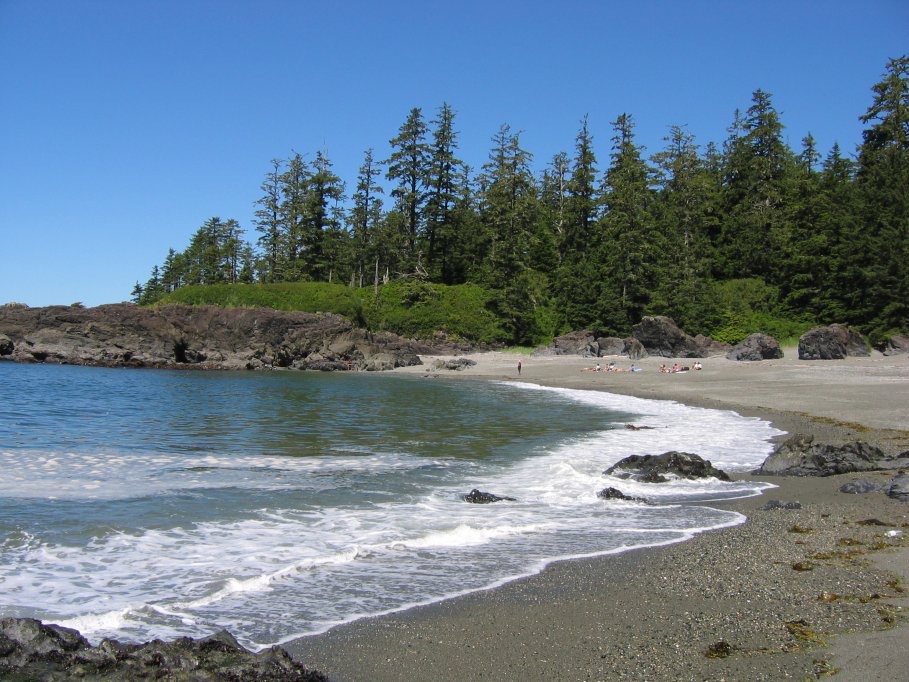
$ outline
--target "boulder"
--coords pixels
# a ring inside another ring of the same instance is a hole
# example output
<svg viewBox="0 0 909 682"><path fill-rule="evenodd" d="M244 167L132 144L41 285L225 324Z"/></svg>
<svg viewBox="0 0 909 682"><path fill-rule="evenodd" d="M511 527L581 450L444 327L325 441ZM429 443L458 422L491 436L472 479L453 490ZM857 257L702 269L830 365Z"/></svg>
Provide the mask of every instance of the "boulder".
<svg viewBox="0 0 909 682"><path fill-rule="evenodd" d="M683 332L672 319L664 316L649 316L643 318L639 323L633 326L633 337L640 342L648 354L665 357L708 357L705 349L698 345L694 338Z"/></svg>
<svg viewBox="0 0 909 682"><path fill-rule="evenodd" d="M731 344L721 342L707 336L698 334L694 338L695 343L706 353L705 357L726 355L732 347Z"/></svg>
<svg viewBox="0 0 909 682"><path fill-rule="evenodd" d="M897 500L905 502L909 502L909 474L901 472L885 486L884 491L890 497Z"/></svg>
<svg viewBox="0 0 909 682"><path fill-rule="evenodd" d="M5 335L0 334L0 356L8 356L13 354L14 348L14 344L10 338Z"/></svg>
<svg viewBox="0 0 909 682"><path fill-rule="evenodd" d="M864 338L859 332L844 325L838 324L834 324L827 326L817 327L808 331L800 337L798 346L799 360L820 360L841 359L851 356L865 357L870 354Z"/></svg>
<svg viewBox="0 0 909 682"><path fill-rule="evenodd" d="M626 501L642 502L646 502L645 498L640 498L626 495L621 491L613 487L607 487L597 493L598 498L606 500L612 500L614 499Z"/></svg>
<svg viewBox="0 0 909 682"><path fill-rule="evenodd" d="M683 478L692 479L713 477L723 481L730 481L729 476L721 470L714 468L710 462L695 454L673 451L657 455L632 455L621 460L603 473L625 479L634 479L642 482L661 483L668 481L667 475L672 475Z"/></svg>
<svg viewBox="0 0 909 682"><path fill-rule="evenodd" d="M623 340L624 344L623 353L621 354L627 355L629 359L636 360L644 358L648 356L648 354L642 343L637 339L633 337L628 338Z"/></svg>
<svg viewBox="0 0 909 682"><path fill-rule="evenodd" d="M596 340L600 357L609 356L616 356L626 354L626 341L617 337L601 337Z"/></svg>
<svg viewBox="0 0 909 682"><path fill-rule="evenodd" d="M433 364L434 369L442 369L454 371L459 371L477 364L474 360L467 358L454 358L446 360L436 360Z"/></svg>
<svg viewBox="0 0 909 682"><path fill-rule="evenodd" d="M891 457L878 448L861 441L838 445L815 443L812 435L796 434L780 445L764 462L757 473L768 475L807 476L828 476L846 473L882 470L897 468L906 463L906 459L899 457Z"/></svg>
<svg viewBox="0 0 909 682"><path fill-rule="evenodd" d="M485 504L503 501L516 501L515 498L504 496L499 496L488 492L484 492L477 489L473 489L467 494L462 496L462 499L467 502L477 504Z"/></svg>
<svg viewBox="0 0 909 682"><path fill-rule="evenodd" d="M909 336L905 335L894 335L884 341L880 347L881 352L886 356L896 355L909 353ZM2 340L0 340L0 354L2 354Z"/></svg>
<svg viewBox="0 0 909 682"><path fill-rule="evenodd" d="M771 336L759 333L755 333L747 337L729 351L726 355L726 359L737 361L758 361L768 359L779 359L783 357L783 353L777 340Z"/></svg>
<svg viewBox="0 0 909 682"><path fill-rule="evenodd" d="M840 492L848 494L865 494L882 490L883 486L879 483L875 483L866 479L854 480L843 485L839 489Z"/></svg>
<svg viewBox="0 0 909 682"><path fill-rule="evenodd" d="M280 647L274 647L254 654L240 646L226 630L202 639L180 638L171 642L156 640L143 644L123 644L115 640L104 640L94 648L78 631L26 618L2 618L0 622L0 678L22 680L58 680L85 679L124 682L142 679L194 680L270 680L276 682L328 682L323 674L305 668Z"/></svg>

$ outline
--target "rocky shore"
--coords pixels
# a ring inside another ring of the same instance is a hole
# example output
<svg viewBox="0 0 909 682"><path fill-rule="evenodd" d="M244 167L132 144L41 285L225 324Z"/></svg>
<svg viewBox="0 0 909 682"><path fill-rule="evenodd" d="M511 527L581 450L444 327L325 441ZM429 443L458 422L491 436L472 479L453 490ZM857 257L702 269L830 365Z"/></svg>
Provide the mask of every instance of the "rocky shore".
<svg viewBox="0 0 909 682"><path fill-rule="evenodd" d="M432 351L428 346L387 333L372 333L356 327L346 318L336 315L278 311L260 308L228 308L174 305L150 308L124 304L114 304L88 308L61 306L34 308L12 305L0 306L0 359L22 362L39 362L114 367L149 367L153 368L235 370L283 368L319 370L384 370L421 363L418 354Z"/></svg>
<svg viewBox="0 0 909 682"><path fill-rule="evenodd" d="M901 679L909 667L905 611L909 603L909 504L883 492L899 473L899 468L821 476L737 475L773 483L778 487L763 496L713 503L748 517L741 525L702 534L677 545L553 564L540 574L498 588L383 617L363 620L287 644L289 652L339 682L359 680L710 680ZM660 358L638 361L642 373L582 373L584 360L576 357L537 358L500 353L468 356L477 363L455 372L414 367L397 371L420 372L429 380L515 380L663 398L765 418L790 434L811 434L815 444L841 444L862 440L892 459L909 449L905 418L909 411L909 362L879 355L803 365L789 349L780 360L743 364L721 358L707 360L703 371L673 376L658 373ZM873 484L866 493L842 493L845 485L862 480Z"/></svg>

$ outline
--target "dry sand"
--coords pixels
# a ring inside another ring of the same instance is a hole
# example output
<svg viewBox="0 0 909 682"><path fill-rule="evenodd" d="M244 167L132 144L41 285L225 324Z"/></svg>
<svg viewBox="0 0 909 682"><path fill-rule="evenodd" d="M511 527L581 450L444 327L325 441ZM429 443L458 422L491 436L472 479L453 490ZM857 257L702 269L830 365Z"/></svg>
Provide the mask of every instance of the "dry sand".
<svg viewBox="0 0 909 682"><path fill-rule="evenodd" d="M702 534L682 544L590 559L556 563L538 575L491 590L383 617L366 619L286 645L295 656L337 681L396 680L803 680L831 676L838 680L909 680L909 627L902 623L909 598L909 505L879 494L849 495L838 492L842 483L859 478L889 479L893 473L805 479L767 478L779 487L762 496L716 504L748 516L743 525ZM710 357L702 370L678 374L659 374L660 357L635 362L641 372L588 372L595 360L564 356L541 358L502 352L470 355L478 364L458 372L432 368L438 358L424 357L424 366L396 371L467 380L505 379L663 399L762 417L788 433L807 432L828 443L864 439L892 452L909 451L909 361L907 356L855 358L839 361L799 361L791 348L782 360L745 363ZM769 499L801 502L801 509L762 509ZM632 365L626 358L603 358L601 364L614 360L621 369ZM704 655L715 649L725 656Z"/></svg>

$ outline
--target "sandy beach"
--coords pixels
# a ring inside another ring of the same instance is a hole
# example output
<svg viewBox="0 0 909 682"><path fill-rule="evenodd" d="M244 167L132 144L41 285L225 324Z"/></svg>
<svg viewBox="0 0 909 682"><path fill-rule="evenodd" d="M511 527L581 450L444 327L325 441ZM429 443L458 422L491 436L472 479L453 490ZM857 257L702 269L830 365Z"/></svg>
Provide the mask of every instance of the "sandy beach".
<svg viewBox="0 0 909 682"><path fill-rule="evenodd" d="M665 547L553 564L540 574L498 588L378 618L365 619L285 645L295 657L339 682L369 680L799 680L832 677L838 680L904 679L909 666L909 630L904 621L909 595L909 505L876 493L853 495L838 492L841 485L855 479L890 480L894 472L813 478L766 477L777 487L760 496L714 504L748 517L740 526L700 534L690 541ZM895 454L909 449L909 356L854 358L836 361L798 361L795 349L786 349L784 359L749 363L709 357L700 371L660 374L659 366L676 360L649 357L634 363L642 371L586 372L598 360L574 356L540 357L497 352L469 355L477 364L457 372L435 368L436 357L425 357L423 366L398 370L434 380L518 380L544 385L596 390L733 411L769 421L786 433L812 433L819 442L867 441ZM801 509L765 508L769 500L801 503ZM613 360L624 371L633 365L627 358L598 358L603 367Z"/></svg>

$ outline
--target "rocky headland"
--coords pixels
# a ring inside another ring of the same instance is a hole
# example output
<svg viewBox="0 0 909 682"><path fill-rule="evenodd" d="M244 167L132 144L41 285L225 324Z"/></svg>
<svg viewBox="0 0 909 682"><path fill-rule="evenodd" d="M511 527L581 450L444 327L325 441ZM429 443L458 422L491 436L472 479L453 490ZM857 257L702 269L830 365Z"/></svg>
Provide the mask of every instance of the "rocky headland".
<svg viewBox="0 0 909 682"><path fill-rule="evenodd" d="M172 305L150 308L126 304L113 304L89 308L58 306L35 308L8 305L0 307L0 359L32 363L48 363L116 367L187 368L225 370L247 370L281 368L321 370L383 370L422 364L419 355L433 352L428 345L384 332L374 333L355 327L351 321L338 315L275 311L270 309Z"/></svg>

